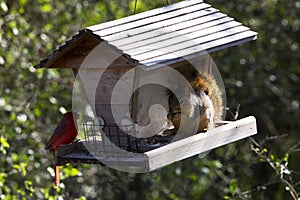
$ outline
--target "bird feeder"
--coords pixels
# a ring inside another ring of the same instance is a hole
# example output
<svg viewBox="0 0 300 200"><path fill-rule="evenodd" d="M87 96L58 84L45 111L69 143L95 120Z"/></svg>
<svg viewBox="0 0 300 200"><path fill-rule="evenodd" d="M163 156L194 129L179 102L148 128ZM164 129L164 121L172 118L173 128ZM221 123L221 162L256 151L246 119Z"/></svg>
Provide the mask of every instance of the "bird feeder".
<svg viewBox="0 0 300 200"><path fill-rule="evenodd" d="M181 74L185 77L195 70L211 74L214 70L211 54L219 50L257 39L257 34L225 14L200 0L181 1L181 2L116 20L88 27L80 31L52 54L35 66L37 68L67 68L72 69L83 90L82 98L86 98L95 117L91 119L87 119L81 124L77 124L84 131L84 139L75 143L63 145L54 152L56 165L63 165L67 163L95 163L108 165L125 171L144 172L155 170L175 162L250 136L257 133L255 118L251 116L235 121L222 121L217 127L210 129L205 132L184 137L166 138L150 143L144 142L140 135L150 131L145 126L151 121L159 121L158 129L165 125L165 116L162 107L168 106L168 102L163 91L173 80L173 72ZM149 116L151 107L154 114L159 113L155 116Z"/></svg>

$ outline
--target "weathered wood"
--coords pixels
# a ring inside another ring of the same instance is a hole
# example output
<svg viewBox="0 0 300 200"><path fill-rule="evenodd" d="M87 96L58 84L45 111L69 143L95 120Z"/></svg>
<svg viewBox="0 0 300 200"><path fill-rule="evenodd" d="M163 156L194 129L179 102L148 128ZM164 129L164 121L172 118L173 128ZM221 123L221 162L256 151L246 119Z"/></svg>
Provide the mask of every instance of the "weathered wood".
<svg viewBox="0 0 300 200"><path fill-rule="evenodd" d="M170 19L168 23L164 21L149 25L149 28L147 26L129 30L124 33L123 32L112 37L108 38L104 37L104 38L109 40L110 44L118 46L121 50L127 50L141 46L151 44L176 37L181 36L187 33L217 25L232 21L233 19L221 13L217 13L213 15L207 15L207 11L200 11L204 12L200 14L196 13L198 18L190 20L189 19L187 15L181 16L184 20L177 23L173 22L176 20ZM173 23L174 25L169 26Z"/></svg>
<svg viewBox="0 0 300 200"><path fill-rule="evenodd" d="M161 35L165 31L171 32L191 27L198 26L202 24L216 20L216 24L220 20L233 20L233 19L224 14L219 12L219 10L213 8L209 8L209 12L204 6L204 8L195 12L187 13L184 15L179 16L175 18L171 18L166 20L162 20L156 21L150 24L122 31L122 32L102 37L104 39L110 41L111 44L117 44L117 46L122 46L128 44L132 41L139 41L145 39L149 37L155 37ZM98 34L97 32L94 33Z"/></svg>
<svg viewBox="0 0 300 200"><path fill-rule="evenodd" d="M64 165L68 163L80 163L93 164L97 164L104 165L100 162L101 161L95 158L95 157L88 154L80 153L71 153L63 156L57 157L57 165L60 166Z"/></svg>
<svg viewBox="0 0 300 200"><path fill-rule="evenodd" d="M176 58L170 49L168 54L167 52L163 55L156 53L157 57L146 59L139 62L148 66L154 65L160 63L166 65L181 61L186 57L185 59L193 58L213 52L222 49L239 44L240 44L242 40L243 42L250 41L256 38L256 33L252 31L245 31L247 32L243 32L233 35L228 35L227 37L223 38L216 39L216 40L201 44L196 45L185 49L178 49L175 53L181 56L177 58ZM143 59L147 56L144 57L140 59Z"/></svg>
<svg viewBox="0 0 300 200"><path fill-rule="evenodd" d="M194 43L194 39L200 38L204 41L209 41L217 39L226 36L226 34L232 34L232 31L243 31L248 30L248 28L242 29L245 27L240 26L240 23L233 21L229 22L218 25L211 27L202 26L198 26L183 30L162 35L160 37L152 38L152 39L140 42L136 42L135 44L122 47L122 51L130 53L134 57L139 54L144 53L150 52L154 50L164 48L166 47L172 49L172 48L176 49L180 49L179 44L181 48L186 48L185 43L189 41L188 45L190 46L202 43ZM133 48L144 48L144 46L153 44L155 43L154 49L153 48L149 49L143 49L143 53ZM222 36L220 31L224 31ZM224 29L230 29L225 31ZM219 35L213 35L217 33ZM203 24L206 25L208 24Z"/></svg>
<svg viewBox="0 0 300 200"><path fill-rule="evenodd" d="M255 118L251 116L216 128L210 130L205 133L200 133L196 135L174 142L170 144L154 150L145 153L148 159L149 163L149 171L157 169L167 165L201 153L206 152L213 149L221 146L250 136L257 133L256 124Z"/></svg>
<svg viewBox="0 0 300 200"><path fill-rule="evenodd" d="M73 40L70 40L73 42L68 42L64 45L59 48L61 49L56 50L52 55L48 57L48 61L41 67L50 68L64 68L69 67L64 64L64 61L65 62L63 58L72 54L74 55L74 53L81 56L89 53L89 51L99 44L102 40L97 39L98 35L97 37L93 37L90 33L86 32L86 33L81 34L81 36Z"/></svg>
<svg viewBox="0 0 300 200"><path fill-rule="evenodd" d="M102 153L91 152L93 151L91 150L98 147L97 151L101 151L101 145L99 146L94 142L81 141L76 143L61 146L55 151L55 155L56 165L60 166L69 163L77 163L100 164L118 168L121 169L129 166L132 167L139 168L145 170L147 164L145 156L142 154L135 154L128 152L107 152L102 149ZM70 150L66 152L65 148L69 148ZM95 147L92 146L95 145Z"/></svg>
<svg viewBox="0 0 300 200"><path fill-rule="evenodd" d="M153 16L157 16L157 15L162 17L167 16L168 13L178 11L178 9L187 8L191 6L200 5L202 9L203 4L202 1L183 1L185 2L180 2L176 4L171 5L149 11L126 17L116 20L96 25L87 28L95 32L97 31L106 30L110 29L111 30L116 27L125 26L125 29L125 30L132 27L126 27L126 25L131 24L131 22L139 22L139 24L144 25L149 21L149 18L153 20ZM157 19L156 17L156 20L160 20L159 18ZM115 30L118 31L123 30L121 29L119 30Z"/></svg>
<svg viewBox="0 0 300 200"><path fill-rule="evenodd" d="M192 53L193 47L198 47L197 50L193 52L205 51L206 48L198 48L203 46L201 44L207 44L207 42L217 41L221 38L225 38L240 33L247 31L249 28L242 26L237 26L239 27L234 27L227 30L220 31L218 32L214 32L214 27L209 34L205 34L205 31L195 32L180 37L175 39L173 44L171 40L165 40L155 44L151 49L143 49L143 52L140 52L139 49L127 52L132 55L132 57L139 60L143 62L143 61L153 59L160 60L161 55L167 55L170 57L178 56L177 53L181 50L185 50L183 49L189 48L190 54ZM227 41L231 41L228 38Z"/></svg>
<svg viewBox="0 0 300 200"><path fill-rule="evenodd" d="M86 57L87 56L79 56L67 55L65 56L57 62L52 65L56 68L65 68L80 69L83 62ZM112 70L117 71L115 70L123 71L127 71L137 65L138 64L132 63L127 61L129 60L125 60L122 62L120 58L123 58L124 60L123 56L119 56L121 57L117 60L111 63L107 69L108 70ZM90 67L92 68L85 67L85 69L95 69L95 67ZM100 70L102 68L101 63L98 66Z"/></svg>
<svg viewBox="0 0 300 200"><path fill-rule="evenodd" d="M158 146L158 148L142 153L137 154L133 153L119 152L120 153L112 152L113 153L106 152L95 154L89 152L88 149L93 147L88 147L89 143L85 141L63 146L57 149L55 153L55 156L57 160L57 165L61 165L69 162L80 163L90 163L99 164L101 163L112 167L126 171L130 168L134 168L135 171L143 172L152 171L181 160L216 148L229 143L237 141L255 134L257 133L256 122L254 117L251 116L234 122L221 122L226 124L210 130L204 133L200 133L171 143L163 146L156 145ZM70 148L70 151L65 151L64 148Z"/></svg>

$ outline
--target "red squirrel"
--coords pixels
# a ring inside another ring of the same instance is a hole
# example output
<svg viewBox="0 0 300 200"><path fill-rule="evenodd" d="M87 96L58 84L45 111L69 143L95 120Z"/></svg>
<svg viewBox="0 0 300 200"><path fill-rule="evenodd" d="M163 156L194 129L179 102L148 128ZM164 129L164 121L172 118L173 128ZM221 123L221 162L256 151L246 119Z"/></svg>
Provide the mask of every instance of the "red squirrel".
<svg viewBox="0 0 300 200"><path fill-rule="evenodd" d="M176 95L172 92L168 90L169 96L169 110L168 119L173 123L174 127L174 131L178 131L180 124L186 129L190 128L189 127L189 122L196 119L200 121L198 126L197 133L205 131L214 127L216 123L222 119L223 109L223 103L222 94L220 89L214 77L206 72L202 72L185 70L184 72L181 72L189 83L193 91L192 91L187 87L181 86L177 86L175 91Z"/></svg>

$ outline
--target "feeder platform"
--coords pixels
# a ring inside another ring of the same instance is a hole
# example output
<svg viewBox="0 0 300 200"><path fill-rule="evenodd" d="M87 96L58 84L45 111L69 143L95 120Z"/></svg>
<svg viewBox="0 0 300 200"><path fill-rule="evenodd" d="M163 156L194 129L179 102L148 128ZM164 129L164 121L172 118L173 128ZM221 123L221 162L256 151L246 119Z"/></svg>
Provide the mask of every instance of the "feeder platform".
<svg viewBox="0 0 300 200"><path fill-rule="evenodd" d="M134 169L139 172L149 172L163 167L186 158L209 151L216 148L242 139L248 137L257 133L256 121L255 117L251 116L235 121L227 122L223 125L219 126L204 133L200 133L186 138L163 145L142 153L125 152L116 154L104 152L96 155L92 155L89 150L91 148L85 140L62 146L55 151L55 157L56 165L63 165L67 163L85 163L106 165L116 167L120 169L129 167Z"/></svg>

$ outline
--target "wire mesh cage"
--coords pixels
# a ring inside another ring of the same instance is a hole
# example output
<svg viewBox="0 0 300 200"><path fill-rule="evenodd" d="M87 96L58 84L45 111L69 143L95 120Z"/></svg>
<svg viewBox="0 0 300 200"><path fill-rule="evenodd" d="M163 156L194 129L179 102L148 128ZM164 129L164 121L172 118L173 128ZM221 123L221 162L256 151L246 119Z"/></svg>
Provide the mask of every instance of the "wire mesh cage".
<svg viewBox="0 0 300 200"><path fill-rule="evenodd" d="M98 117L97 120L88 120L83 123L83 128L86 145L87 150L93 155L117 155L118 153L131 152L136 153L145 152L162 146L168 144L173 137L167 136L155 136L148 138L141 138L137 137L139 131L136 131L135 124L131 123L126 123L126 125L115 124L111 123L104 123L104 120L100 117Z"/></svg>
<svg viewBox="0 0 300 200"><path fill-rule="evenodd" d="M92 155L112 154L116 154L122 151L138 152L138 140L136 136L137 133L135 129L134 124L121 125L115 124L109 123L111 124L105 124L101 122L94 120L90 120L83 123L83 127L85 140L87 144L87 148Z"/></svg>

